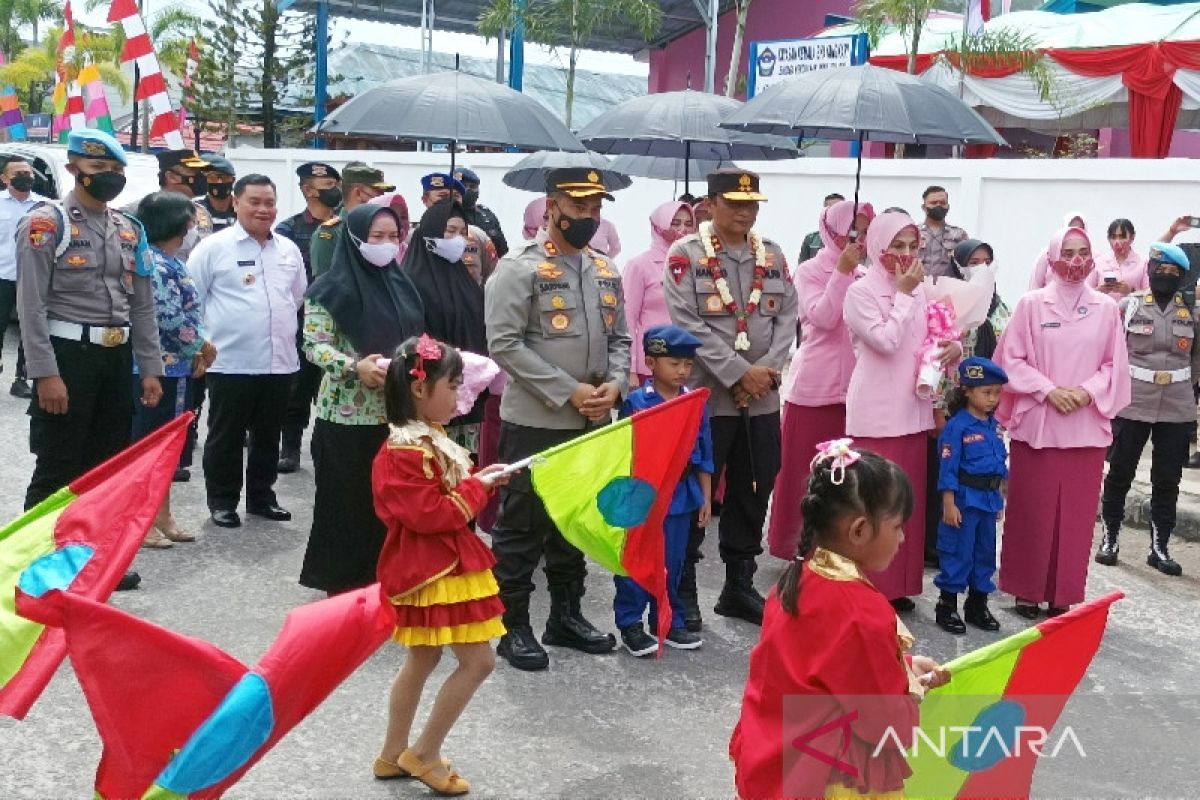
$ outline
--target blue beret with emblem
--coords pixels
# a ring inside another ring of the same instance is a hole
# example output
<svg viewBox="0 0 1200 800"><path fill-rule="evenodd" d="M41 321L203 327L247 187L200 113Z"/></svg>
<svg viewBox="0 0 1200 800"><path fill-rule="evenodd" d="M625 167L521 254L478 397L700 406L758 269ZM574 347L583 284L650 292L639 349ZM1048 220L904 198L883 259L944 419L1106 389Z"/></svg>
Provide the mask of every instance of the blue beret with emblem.
<svg viewBox="0 0 1200 800"><path fill-rule="evenodd" d="M462 183L449 174L443 173L432 173L421 177L421 184L424 193L437 190L448 189L464 194L466 190Z"/></svg>
<svg viewBox="0 0 1200 800"><path fill-rule="evenodd" d="M667 324L654 326L646 330L643 339L643 347L645 355L658 357L689 358L694 357L697 350L701 345L701 341L690 333L674 325Z"/></svg>
<svg viewBox="0 0 1200 800"><path fill-rule="evenodd" d="M478 174L469 168L465 167L456 167L453 173L453 177L464 184L466 183L481 184Z"/></svg>
<svg viewBox="0 0 1200 800"><path fill-rule="evenodd" d="M96 129L79 129L69 132L67 143L67 152L84 158L113 160L123 165L128 163L125 150L113 136L103 131Z"/></svg>
<svg viewBox="0 0 1200 800"><path fill-rule="evenodd" d="M1149 248L1148 260L1165 264L1172 264L1187 272L1190 268L1190 262L1184 250L1178 246L1170 243L1156 242Z"/></svg>
<svg viewBox="0 0 1200 800"><path fill-rule="evenodd" d="M1009 379L1004 370L991 360L981 357L970 357L961 362L958 369L960 386L967 387L997 385L1009 383Z"/></svg>

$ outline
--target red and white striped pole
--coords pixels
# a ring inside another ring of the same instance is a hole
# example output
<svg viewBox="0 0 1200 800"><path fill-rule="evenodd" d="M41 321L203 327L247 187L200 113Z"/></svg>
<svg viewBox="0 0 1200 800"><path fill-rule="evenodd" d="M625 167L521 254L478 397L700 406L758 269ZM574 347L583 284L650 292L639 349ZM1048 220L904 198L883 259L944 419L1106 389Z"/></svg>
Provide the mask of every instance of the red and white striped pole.
<svg viewBox="0 0 1200 800"><path fill-rule="evenodd" d="M126 38L121 57L121 63L135 61L141 74L134 97L135 102L148 101L151 117L150 136L162 136L169 149L184 149L185 145L180 131L179 120L172 108L165 81L155 49L134 0L113 0L107 19L110 23L121 23Z"/></svg>

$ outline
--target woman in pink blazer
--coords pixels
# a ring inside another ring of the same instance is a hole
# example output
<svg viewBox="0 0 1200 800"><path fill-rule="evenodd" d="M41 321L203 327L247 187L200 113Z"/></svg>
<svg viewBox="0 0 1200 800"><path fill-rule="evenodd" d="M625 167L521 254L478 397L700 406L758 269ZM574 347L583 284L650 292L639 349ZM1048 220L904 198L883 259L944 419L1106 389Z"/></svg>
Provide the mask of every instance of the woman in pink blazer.
<svg viewBox="0 0 1200 800"><path fill-rule="evenodd" d="M1106 448L1112 442L1111 419L1131 401L1131 383L1123 322L1119 305L1087 285L1086 279L1094 268L1089 237L1081 227L1060 230L1049 245L1050 281L1044 288L1027 293L1018 303L996 349L995 360L1010 377L995 414L1008 429L1011 437L1009 496L1003 532L1000 589L1015 596L1018 613L1031 620L1039 614L1039 604L1046 603L1052 617L1083 600Z"/></svg>
<svg viewBox="0 0 1200 800"><path fill-rule="evenodd" d="M794 559L803 521L800 505L806 490L810 462L818 443L845 436L846 394L854 362L854 352L842 314L847 291L862 272L859 266L866 248L862 244L874 212L869 203L860 205L855 223L858 244L848 244L855 203L842 200L821 211L818 230L824 246L814 257L800 264L793 279L797 289L802 340L791 363L784 394L781 468L775 483L768 534L768 550L777 557L788 560Z"/></svg>
<svg viewBox="0 0 1200 800"><path fill-rule="evenodd" d="M923 286L923 268L918 257L919 229L907 214L889 211L874 219L867 233L867 254L872 263L865 276L848 288L843 317L849 329L856 359L846 396L846 433L855 439L856 448L874 451L898 464L916 488L925 486L927 465L927 432L934 427L932 403L916 395L918 356L928 332L927 301ZM925 515L924 491L914 491L914 509L904 527L905 539L887 570L869 575L873 583L901 612L914 608L911 598L922 592ZM961 343L942 341L938 355L943 365L955 363L962 355Z"/></svg>

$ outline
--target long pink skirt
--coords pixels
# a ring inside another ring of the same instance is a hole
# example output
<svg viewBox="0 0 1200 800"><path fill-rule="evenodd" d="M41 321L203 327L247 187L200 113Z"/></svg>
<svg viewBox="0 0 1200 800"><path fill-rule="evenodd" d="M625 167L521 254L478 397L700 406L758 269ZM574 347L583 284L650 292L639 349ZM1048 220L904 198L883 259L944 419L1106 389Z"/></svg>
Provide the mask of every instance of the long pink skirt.
<svg viewBox="0 0 1200 800"><path fill-rule="evenodd" d="M871 581L889 600L919 596L923 590L925 519L925 492L928 449L926 431L898 437L876 438L858 437L854 439L855 449L872 451L896 463L908 477L913 487L913 512L904 526L904 540L890 566L885 571L868 573Z"/></svg>
<svg viewBox="0 0 1200 800"><path fill-rule="evenodd" d="M801 506L810 473L810 464L819 443L845 436L846 405L803 406L786 403L783 410L781 467L776 479L771 505L771 513L767 536L769 552L778 558L789 560L795 557L803 523Z"/></svg>
<svg viewBox="0 0 1200 800"><path fill-rule="evenodd" d="M1083 601L1102 480L1105 448L1057 448L1035 449L1023 442L1011 443L1009 497L1002 537L1000 587L1003 591L1023 600L1064 608Z"/></svg>

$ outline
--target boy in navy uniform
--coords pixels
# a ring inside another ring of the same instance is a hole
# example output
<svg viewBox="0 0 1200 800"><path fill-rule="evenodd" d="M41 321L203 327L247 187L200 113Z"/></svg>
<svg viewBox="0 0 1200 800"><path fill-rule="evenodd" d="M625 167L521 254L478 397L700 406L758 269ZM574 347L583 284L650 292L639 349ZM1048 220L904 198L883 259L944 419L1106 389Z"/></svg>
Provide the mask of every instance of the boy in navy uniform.
<svg viewBox="0 0 1200 800"><path fill-rule="evenodd" d="M701 646L702 638L685 628L685 609L679 597L679 590L693 519L698 515L698 525L706 526L711 515L711 477L714 470L711 432L706 411L687 469L675 489L663 528L669 595L672 608L672 622L665 644L678 649L694 649ZM700 340L675 325L656 325L645 332L643 341L646 365L651 371L652 381L628 394L619 416L626 417L669 401L687 391L686 384L691 375L696 350L702 345ZM645 656L656 652L658 641L643 629L642 620L648 606L650 610L650 630L657 630L656 609L652 597L630 577L614 577L616 588L614 611L623 646L634 656Z"/></svg>
<svg viewBox="0 0 1200 800"><path fill-rule="evenodd" d="M943 517L938 529L937 545L941 570L934 582L941 592L936 608L936 623L943 629L958 636L967 630L958 613L958 595L969 588L963 614L967 622L991 632L1001 627L988 609L987 596L995 591L996 549L996 523L1003 515L1008 473L1005 448L994 414L1007 375L997 364L980 356L963 360L959 367L959 385L950 398L948 409L952 415L939 437L940 463L938 487L943 499Z"/></svg>

